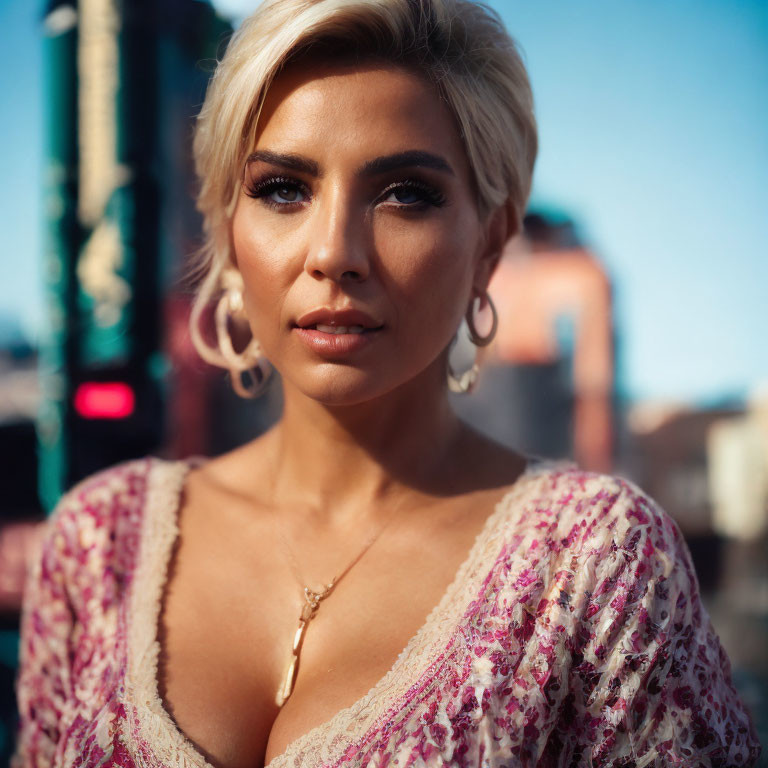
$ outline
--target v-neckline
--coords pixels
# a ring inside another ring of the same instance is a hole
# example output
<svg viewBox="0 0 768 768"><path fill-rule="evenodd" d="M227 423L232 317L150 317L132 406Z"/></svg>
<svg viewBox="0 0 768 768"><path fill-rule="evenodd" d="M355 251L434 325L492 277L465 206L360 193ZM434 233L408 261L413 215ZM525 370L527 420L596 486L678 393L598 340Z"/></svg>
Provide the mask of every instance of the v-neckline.
<svg viewBox="0 0 768 768"><path fill-rule="evenodd" d="M165 763L191 768L215 768L173 720L159 694L158 663L160 648L158 629L163 591L167 583L171 554L180 534L179 516L186 476L191 469L205 462L205 458L196 456L178 461L151 458L148 470L147 494L140 536L140 546L128 605L127 632L126 699L129 724L123 739L129 748L138 753L141 740ZM440 599L382 677L361 697L289 743L285 750L265 764L263 768L287 768L290 760L318 741L321 736L351 723L363 712L367 713L355 734L362 737L380 716L406 693L447 646L456 628L503 552L503 543L496 542L496 525L546 463L537 457L527 456L525 467L485 519L468 552ZM406 664L416 671L415 676L401 674ZM340 757L346 746L335 747L336 757ZM486 550L496 544L490 563ZM375 706L370 705L379 698L385 698Z"/></svg>

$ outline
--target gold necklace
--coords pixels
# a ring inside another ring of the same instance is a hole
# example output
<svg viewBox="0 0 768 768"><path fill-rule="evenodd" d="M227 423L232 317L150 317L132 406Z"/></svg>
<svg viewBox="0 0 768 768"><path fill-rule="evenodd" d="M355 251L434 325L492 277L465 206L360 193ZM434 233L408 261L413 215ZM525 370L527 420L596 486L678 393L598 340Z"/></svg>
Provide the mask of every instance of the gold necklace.
<svg viewBox="0 0 768 768"><path fill-rule="evenodd" d="M282 707L292 693L299 670L299 660L304 638L308 625L317 613L320 602L329 596L337 584L363 556L378 538L396 515L396 509L380 527L376 533L367 540L363 548L339 575L334 577L320 592L310 588L302 577L298 563L286 539L281 524L278 528L279 537L291 563L292 569L297 580L302 589L304 604L300 613L298 627L294 636L291 656L281 685L276 696L277 707Z"/></svg>

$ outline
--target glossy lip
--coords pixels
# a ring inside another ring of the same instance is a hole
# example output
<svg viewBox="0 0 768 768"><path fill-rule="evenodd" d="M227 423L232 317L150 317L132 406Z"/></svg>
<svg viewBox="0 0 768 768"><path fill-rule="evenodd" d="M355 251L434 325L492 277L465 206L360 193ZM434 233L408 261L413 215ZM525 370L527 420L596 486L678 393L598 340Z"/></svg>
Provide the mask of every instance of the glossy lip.
<svg viewBox="0 0 768 768"><path fill-rule="evenodd" d="M300 329L308 330L312 325L321 324L335 326L362 326L367 329L380 329L383 325L364 312L353 308L335 310L335 309L323 307L309 312L301 316L296 322L296 326ZM344 336L352 334L340 334Z"/></svg>
<svg viewBox="0 0 768 768"><path fill-rule="evenodd" d="M352 308L335 310L327 307L323 307L302 315L298 320L293 330L307 347L318 355L328 359L341 359L368 346L377 336L383 325L363 311ZM361 326L365 329L360 333L347 333L337 334L324 332L312 327L317 324L336 326Z"/></svg>
<svg viewBox="0 0 768 768"><path fill-rule="evenodd" d="M338 334L322 332L316 329L296 327L292 330L308 348L315 353L327 359L342 359L369 346L378 336L380 332L379 328L369 328L359 333L348 333Z"/></svg>

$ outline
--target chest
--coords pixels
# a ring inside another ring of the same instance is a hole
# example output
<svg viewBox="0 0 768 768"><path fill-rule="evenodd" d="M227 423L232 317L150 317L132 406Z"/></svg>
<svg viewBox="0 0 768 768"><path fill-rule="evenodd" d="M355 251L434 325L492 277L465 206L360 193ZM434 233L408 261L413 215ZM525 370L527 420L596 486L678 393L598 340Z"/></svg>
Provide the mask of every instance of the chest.
<svg viewBox="0 0 768 768"><path fill-rule="evenodd" d="M472 542L472 530L427 543L392 537L362 559L319 605L304 634L294 692L281 708L275 702L292 656L292 645L303 603L302 591L280 548L267 529L241 547L227 536L219 539L191 525L181 531L187 536L173 557L158 622L159 646L158 695L178 728L215 768L260 768L282 754L301 737L358 703L388 675L399 655L424 626L428 616L444 596Z"/></svg>
<svg viewBox="0 0 768 768"><path fill-rule="evenodd" d="M117 631L129 637L127 696L115 692L95 716L77 718L66 742L71 753L89 757L82 766L100 765L108 754L119 755L123 765L162 768L180 763L195 768L238 766L282 768L295 765L342 764L350 768L394 760L416 766L531 764L544 745L566 688L561 677L568 671L564 648L569 634L565 616L533 615L526 609L548 594L546 579L518 578L500 568L489 574L486 568L467 562L435 608L428 604L442 587L436 575L430 589L415 587L426 577L416 573L402 580L368 578L338 591L335 611L330 598L313 621L295 691L281 711L273 702L287 648L268 639L295 627L295 611L281 610L283 599L298 602L296 592L266 578L262 587L222 593L223 569L184 571L183 562L171 560L172 573L157 616L146 610L149 582L138 578L132 611L122 612ZM147 628L155 618L160 646L153 646ZM522 591L508 589L511 582L526 584ZM103 694L95 690L87 697L94 701Z"/></svg>

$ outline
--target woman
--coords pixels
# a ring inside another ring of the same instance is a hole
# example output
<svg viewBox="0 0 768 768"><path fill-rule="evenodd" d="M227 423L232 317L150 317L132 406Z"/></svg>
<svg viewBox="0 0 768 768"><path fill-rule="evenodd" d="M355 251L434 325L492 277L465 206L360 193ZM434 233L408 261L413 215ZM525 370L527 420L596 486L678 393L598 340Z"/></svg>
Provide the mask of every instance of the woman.
<svg viewBox="0 0 768 768"><path fill-rule="evenodd" d="M266 384L270 363L282 374L285 407L279 424L243 447L216 459L169 462L153 458L121 464L80 483L57 506L29 583L23 626L19 746L13 766L371 766L750 765L759 749L747 715L731 683L729 665L700 602L690 558L676 525L629 481L530 460L491 442L459 421L448 406L447 389L469 390L475 370L452 372L447 353L464 315L476 346L487 344L495 331L487 284L506 241L518 231L530 186L537 137L528 80L514 45L492 12L463 0L267 0L235 36L212 81L198 124L195 147L208 245L202 266L205 276L193 315L193 334L204 357L230 368L238 392L254 395ZM208 348L199 330L203 307L216 301L218 349ZM230 336L245 321L253 337L239 350Z"/></svg>

